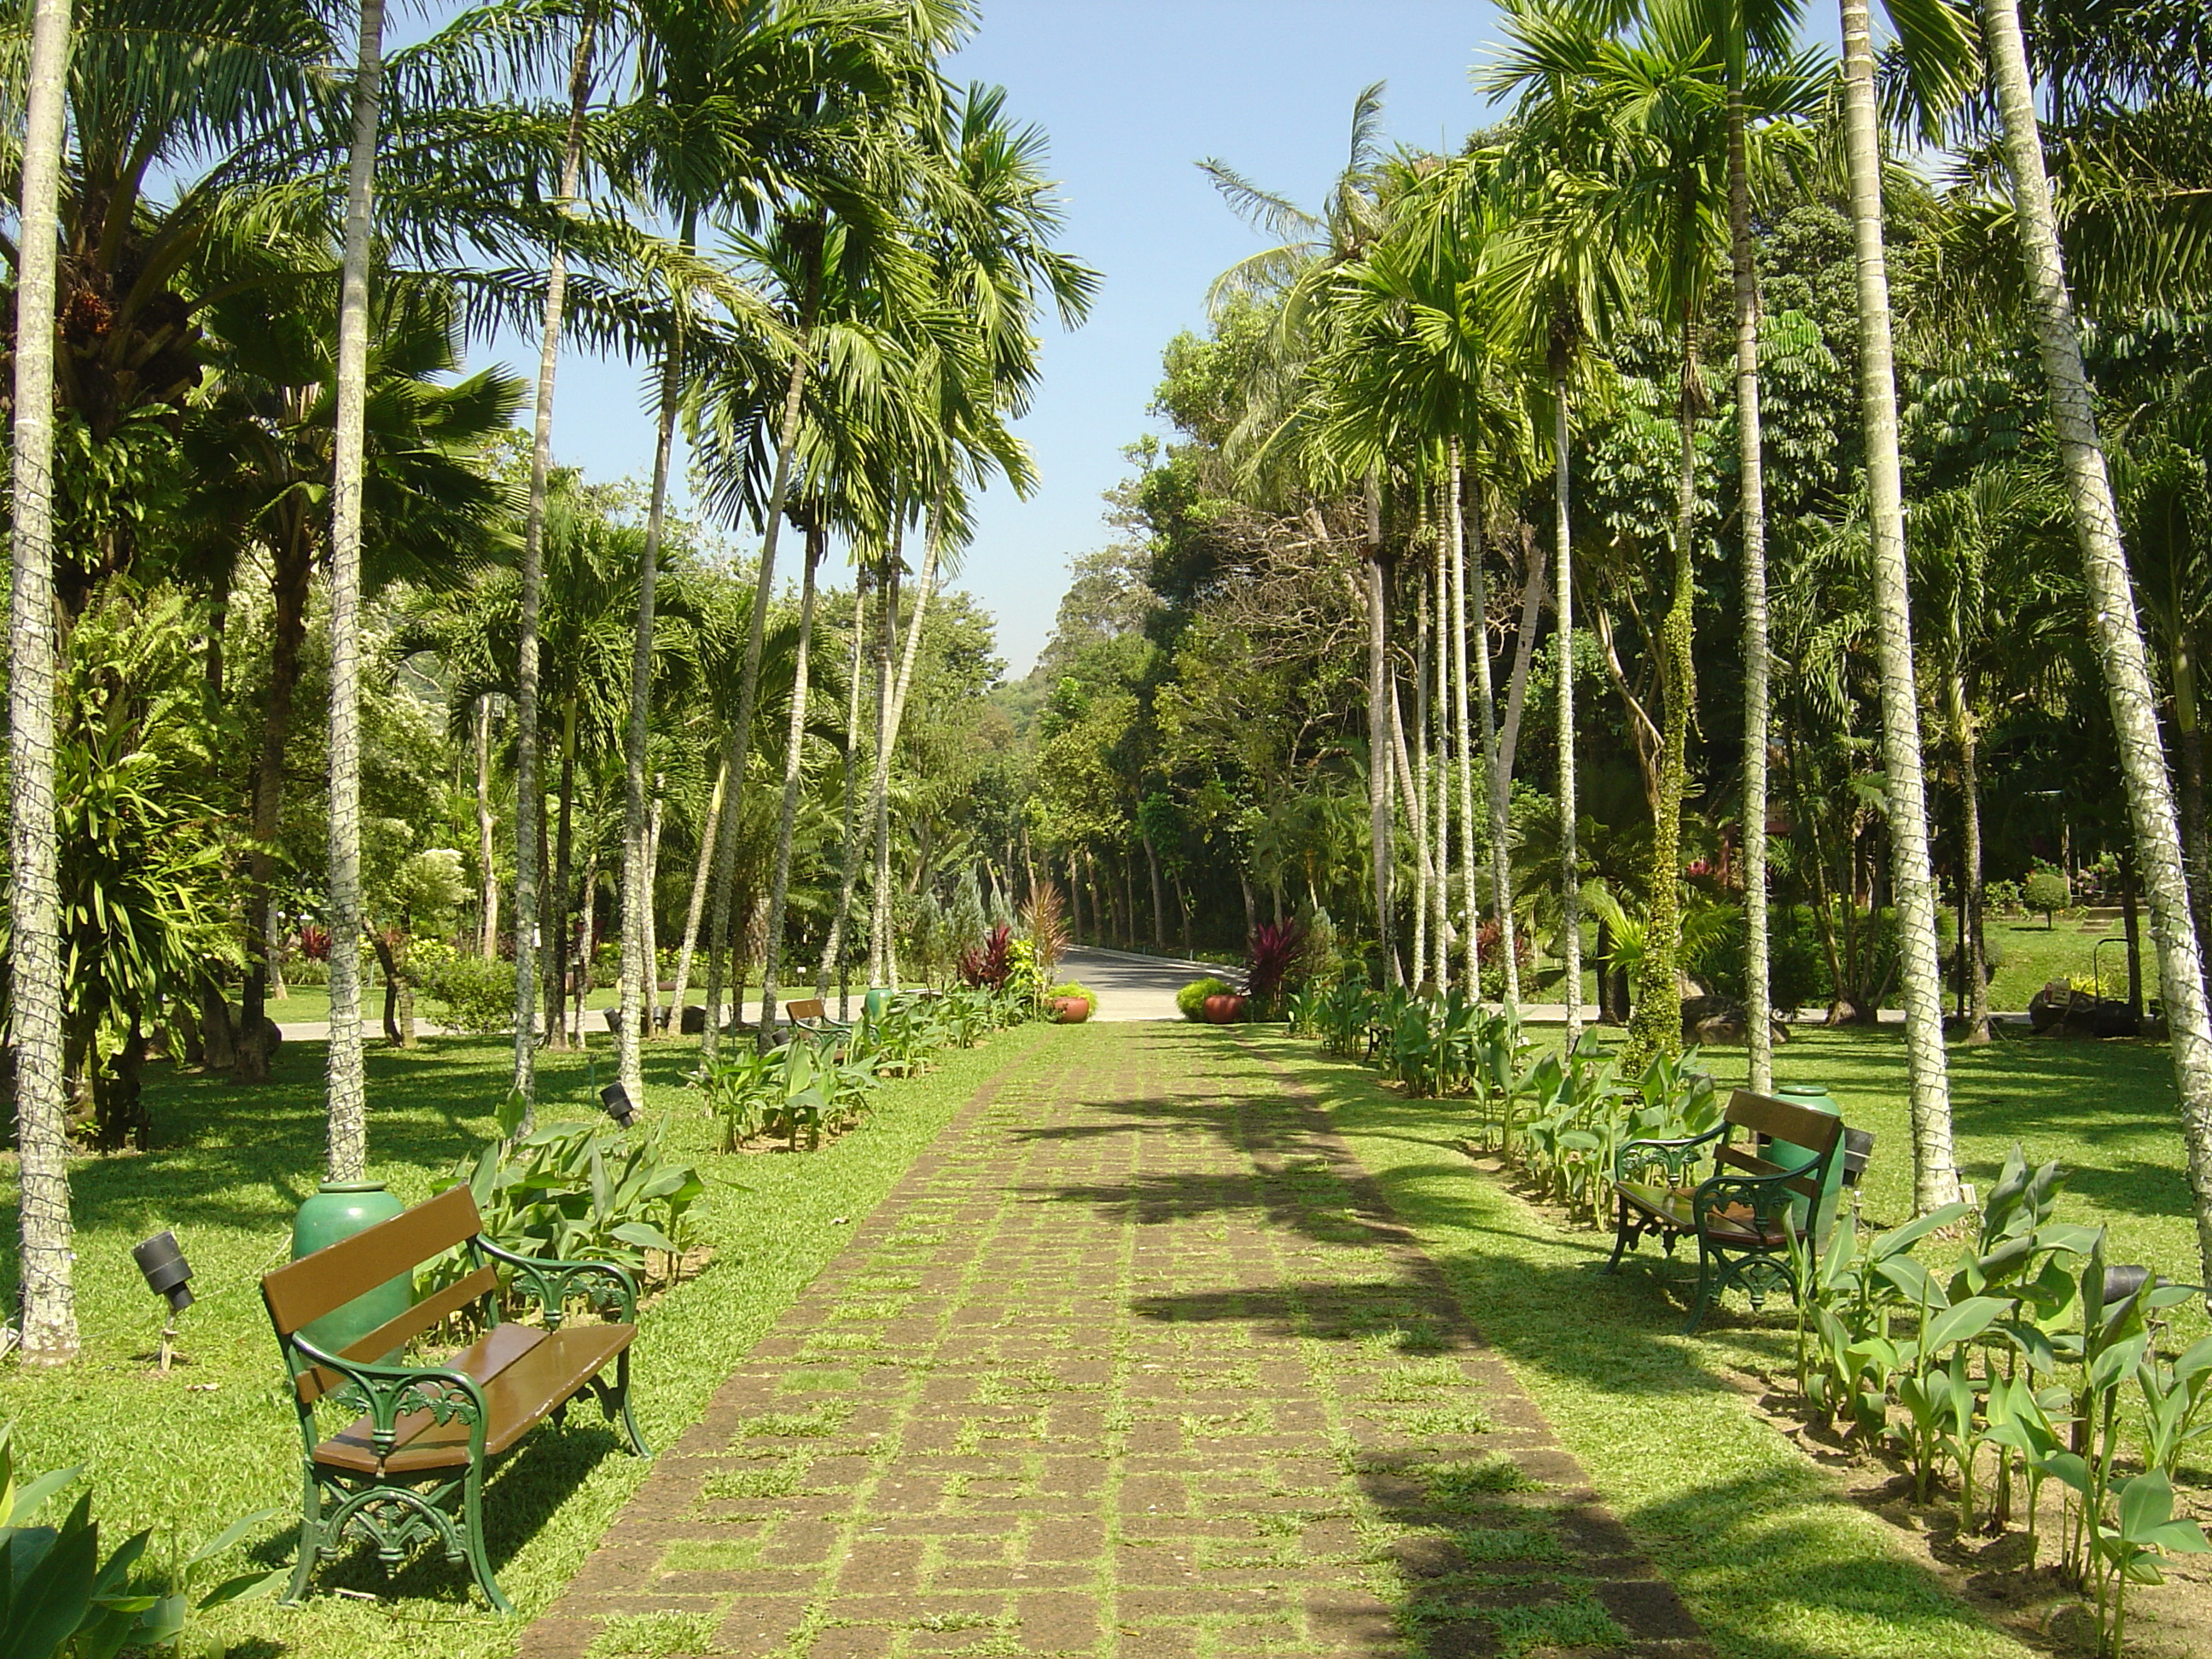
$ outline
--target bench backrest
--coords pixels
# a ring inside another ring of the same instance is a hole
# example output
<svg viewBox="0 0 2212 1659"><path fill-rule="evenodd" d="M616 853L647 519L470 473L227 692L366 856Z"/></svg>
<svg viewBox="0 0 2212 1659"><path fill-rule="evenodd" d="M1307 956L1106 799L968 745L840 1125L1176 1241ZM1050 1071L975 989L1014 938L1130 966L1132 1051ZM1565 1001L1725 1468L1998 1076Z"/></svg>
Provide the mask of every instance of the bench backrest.
<svg viewBox="0 0 2212 1659"><path fill-rule="evenodd" d="M290 1339L305 1326L402 1273L409 1273L482 1232L481 1218L471 1190L465 1182L396 1216L263 1276L264 1303L280 1340L291 1352ZM486 1263L344 1348L339 1357L361 1361L378 1360L497 1288L497 1269ZM310 1402L342 1380L325 1369L308 1368L297 1377L302 1398Z"/></svg>
<svg viewBox="0 0 2212 1659"><path fill-rule="evenodd" d="M790 1001L786 1004L787 1018L794 1021L812 1019L818 1020L827 1018L826 1003L818 998Z"/></svg>
<svg viewBox="0 0 2212 1659"><path fill-rule="evenodd" d="M1822 1182L1844 1134L1843 1124L1838 1115L1744 1090L1734 1091L1724 1114L1724 1123L1771 1140L1782 1140L1806 1148L1815 1158L1781 1185L1817 1202L1822 1196ZM1718 1152L1717 1160L1756 1175L1778 1174L1779 1167L1742 1147L1724 1143Z"/></svg>

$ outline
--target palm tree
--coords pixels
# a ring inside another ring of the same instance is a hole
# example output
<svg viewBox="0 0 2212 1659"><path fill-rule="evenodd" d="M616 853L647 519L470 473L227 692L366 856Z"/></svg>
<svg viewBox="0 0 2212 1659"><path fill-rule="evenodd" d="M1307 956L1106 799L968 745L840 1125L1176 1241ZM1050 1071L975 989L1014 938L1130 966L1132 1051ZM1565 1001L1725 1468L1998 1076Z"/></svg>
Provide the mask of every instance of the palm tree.
<svg viewBox="0 0 2212 1659"><path fill-rule="evenodd" d="M551 425L568 274L566 248L556 243L549 259L541 327L539 359L533 404L532 455L525 517L516 699L515 1005L513 1087L528 1101L534 1100L541 893L538 848L543 806L539 774L539 633L546 507L551 466ZM574 201L580 188L586 120L592 85L602 7L594 2L583 9L570 68L568 116L558 176L557 204L565 209Z"/></svg>
<svg viewBox="0 0 2212 1659"><path fill-rule="evenodd" d="M1228 447L1255 471L1267 464L1290 416L1304 366L1327 338L1317 304L1336 268L1360 257L1388 228L1378 191L1382 82L1365 87L1354 100L1346 160L1316 214L1299 208L1286 198L1262 188L1218 158L1199 163L1235 210L1276 243L1235 264L1214 280L1207 299L1217 313L1238 296L1270 295L1280 301L1273 361L1261 364L1259 381L1248 390L1245 415ZM1382 536L1382 481L1378 474L1362 482L1367 523L1363 599L1366 623L1367 768L1372 887L1379 945L1393 984L1403 977L1392 935L1392 794L1390 784L1386 549Z"/></svg>
<svg viewBox="0 0 2212 1659"><path fill-rule="evenodd" d="M811 514L804 527L805 544L793 684L785 745L783 779L775 840L763 961L761 1012L758 1027L762 1046L766 1047L777 1024L776 1000L781 984L782 948L794 834L804 772L811 641L817 592L817 574L828 539L828 526L819 515Z"/></svg>
<svg viewBox="0 0 2212 1659"><path fill-rule="evenodd" d="M364 1179L367 1152L366 1097L360 1008L360 949L364 919L361 869L359 678L362 493L369 343L368 274L372 249L372 204L381 90L383 0L362 0L354 85L337 363L330 604L329 861L330 932L328 1087L329 1097L328 1173L331 1182L352 1182Z"/></svg>
<svg viewBox="0 0 2212 1659"><path fill-rule="evenodd" d="M874 983L886 980L891 957L888 823L890 765L915 671L924 622L951 532L965 541L963 479L979 485L997 470L1024 496L1034 483L1033 469L1005 422L1026 411L1039 374L1034 316L1049 297L1065 328L1080 325L1098 283L1097 274L1050 246L1064 220L1043 171L1047 146L1041 129L1008 120L1003 88L972 83L951 118L950 166L926 179L917 239L936 305L965 326L947 330L936 317L912 336L917 412L928 411L915 425L910 477L930 489L923 555L896 679L879 686L877 744L868 807L878 852L871 915L871 964ZM886 571L878 628L883 647L898 623L896 571Z"/></svg>
<svg viewBox="0 0 2212 1659"><path fill-rule="evenodd" d="M13 525L9 626L10 974L8 1030L15 1055L20 1188L20 1340L25 1361L43 1365L67 1363L78 1349L63 1069L62 983L54 761L56 652L53 577L52 467L59 187L70 38L70 0L37 0L33 9L21 181L13 422Z"/></svg>
<svg viewBox="0 0 2212 1659"><path fill-rule="evenodd" d="M1580 863L1575 730L1571 443L1576 381L1586 373L1590 344L1603 341L1626 303L1628 274L1589 151L1604 135L1562 125L1527 131L1509 149L1501 179L1509 193L1506 219L1516 228L1513 240L1493 263L1492 279L1505 294L1493 308L1528 340L1549 390L1553 472L1553 586L1558 639L1557 785L1560 841L1560 919L1567 1048L1571 1053L1582 1035Z"/></svg>
<svg viewBox="0 0 2212 1659"><path fill-rule="evenodd" d="M1905 1007L1915 1173L1915 1206L1923 1214L1959 1195L1942 1023L1942 995L1914 663L1888 288L1883 233L1881 138L1870 22L1866 0L1841 0L1846 149L1856 252L1862 415L1865 432L1875 620L1881 666L1881 695L1893 884L1899 912L1899 981ZM1954 77L1967 49L1953 14L1929 0L1924 28L1899 30L1917 78L1928 84L1947 72Z"/></svg>
<svg viewBox="0 0 2212 1659"><path fill-rule="evenodd" d="M1754 60L1785 61L1792 57L1802 0L1711 0L1711 27L1722 46L1726 83L1727 209L1735 330L1735 366L1742 559L1745 730L1741 850L1746 924L1746 1020L1749 1087L1757 1093L1771 1092L1772 1077L1766 846L1767 755L1770 739L1770 659L1759 364L1760 298L1752 223L1749 131L1753 118L1746 100L1749 70Z"/></svg>
<svg viewBox="0 0 2212 1659"><path fill-rule="evenodd" d="M2208 1012L2203 962L2190 901L2178 818L2158 725L2157 703L2067 279L2045 167L2034 95L2015 0L1982 0L1984 45L1998 112L2042 368L2086 574L2095 636L2129 799L2137 866L2149 900L2202 1261L2212 1275L2212 1012Z"/></svg>

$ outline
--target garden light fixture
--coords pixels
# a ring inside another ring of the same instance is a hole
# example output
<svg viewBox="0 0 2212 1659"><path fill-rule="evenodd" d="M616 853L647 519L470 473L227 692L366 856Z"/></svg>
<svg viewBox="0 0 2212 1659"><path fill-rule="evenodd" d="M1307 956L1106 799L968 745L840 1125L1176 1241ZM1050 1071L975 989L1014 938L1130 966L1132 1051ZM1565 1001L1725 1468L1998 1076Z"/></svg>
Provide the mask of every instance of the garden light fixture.
<svg viewBox="0 0 2212 1659"><path fill-rule="evenodd" d="M177 1317L196 1300L188 1281L194 1276L193 1270L183 1254L173 1231L165 1231L133 1247L132 1255L149 1290L167 1301L169 1311L160 1338L159 1370L165 1374L172 1368Z"/></svg>

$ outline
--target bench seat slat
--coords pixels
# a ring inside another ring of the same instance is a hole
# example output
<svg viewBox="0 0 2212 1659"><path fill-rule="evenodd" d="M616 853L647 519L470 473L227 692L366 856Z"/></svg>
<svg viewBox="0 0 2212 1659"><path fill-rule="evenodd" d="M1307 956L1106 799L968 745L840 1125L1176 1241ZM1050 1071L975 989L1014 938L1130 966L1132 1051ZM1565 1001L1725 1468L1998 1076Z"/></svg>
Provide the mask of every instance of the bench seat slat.
<svg viewBox="0 0 2212 1659"><path fill-rule="evenodd" d="M497 1455L568 1400L631 1344L635 1327L624 1324L568 1325L554 1331L507 1322L453 1358L445 1368L462 1370L483 1382L488 1412L484 1441L487 1455ZM396 1443L381 1467L387 1474L398 1476L466 1467L469 1461L470 1427L458 1419L438 1425L430 1411L403 1417L395 1425ZM317 1462L366 1474L378 1469L371 1420L365 1415L316 1448Z"/></svg>

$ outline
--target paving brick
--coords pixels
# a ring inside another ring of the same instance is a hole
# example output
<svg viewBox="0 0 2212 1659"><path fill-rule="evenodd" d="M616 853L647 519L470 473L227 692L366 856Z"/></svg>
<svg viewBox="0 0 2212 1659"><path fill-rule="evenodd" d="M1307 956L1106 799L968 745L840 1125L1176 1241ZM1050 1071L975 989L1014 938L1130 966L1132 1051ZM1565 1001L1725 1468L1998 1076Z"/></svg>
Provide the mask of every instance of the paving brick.
<svg viewBox="0 0 2212 1659"><path fill-rule="evenodd" d="M1626 1632L1621 1659L1711 1659L1698 1629L1451 1297L1444 1280L1295 1085L1238 1040L1168 1026L1065 1033L981 1088L676 1441L560 1600L521 1636L520 1659L583 1659L605 1617L663 1609L711 1612L718 1652L771 1656L805 1629L809 1659L886 1659L988 1650L1123 1659L1217 1659L1245 1653L1394 1656L1413 1651L1399 1613L1414 1596L1448 1595L1466 1616L1421 1620L1419 1650L1432 1656L1495 1654L1498 1633L1480 1609L1542 1603L1587 1582ZM1501 1452L1545 1486L1533 1493L1449 1491L1440 1470ZM1549 1544L1505 1555L1457 1541L1492 1528L1547 1535L1570 1551L1573 1571L1556 1577Z"/></svg>

